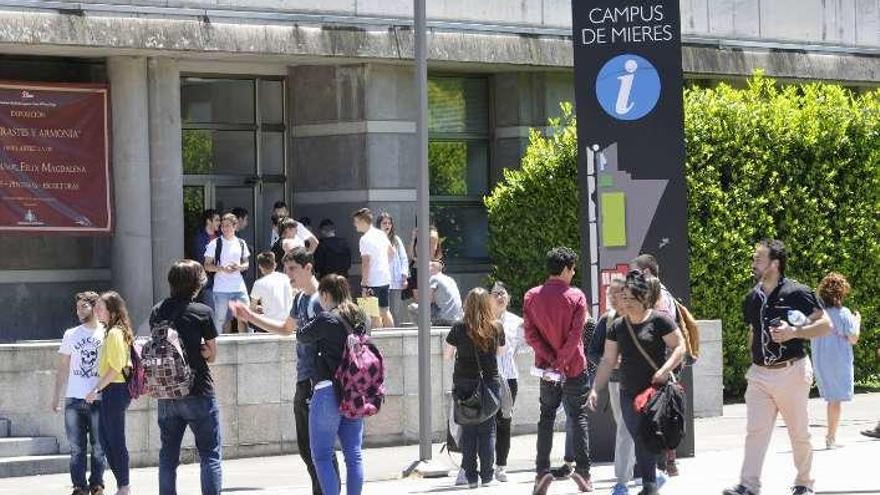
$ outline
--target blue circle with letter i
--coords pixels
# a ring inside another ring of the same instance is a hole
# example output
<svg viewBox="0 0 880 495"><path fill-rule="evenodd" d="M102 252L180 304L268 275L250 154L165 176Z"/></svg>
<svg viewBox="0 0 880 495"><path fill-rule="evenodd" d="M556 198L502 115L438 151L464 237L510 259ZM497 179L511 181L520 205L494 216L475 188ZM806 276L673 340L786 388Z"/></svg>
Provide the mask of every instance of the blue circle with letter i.
<svg viewBox="0 0 880 495"><path fill-rule="evenodd" d="M637 120L649 114L655 107L660 98L661 90L661 84L659 75L655 67L646 59L640 56L632 54L624 54L615 57L608 61L600 70L596 81L596 95L599 102L604 111L615 119L629 121Z"/></svg>

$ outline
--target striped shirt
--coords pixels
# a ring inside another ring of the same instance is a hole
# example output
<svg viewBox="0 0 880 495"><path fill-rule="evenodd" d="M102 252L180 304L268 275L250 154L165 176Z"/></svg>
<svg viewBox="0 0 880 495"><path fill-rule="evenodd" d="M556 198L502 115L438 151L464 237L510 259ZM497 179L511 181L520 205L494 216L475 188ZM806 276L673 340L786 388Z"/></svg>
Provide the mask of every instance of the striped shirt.
<svg viewBox="0 0 880 495"><path fill-rule="evenodd" d="M502 354L497 356L498 368L499 374L502 379L509 380L513 380L518 379L518 371L514 356L519 352L524 352L529 349L528 345L525 341L523 326L523 319L509 311L505 311L500 320L504 329L505 335L506 345Z"/></svg>

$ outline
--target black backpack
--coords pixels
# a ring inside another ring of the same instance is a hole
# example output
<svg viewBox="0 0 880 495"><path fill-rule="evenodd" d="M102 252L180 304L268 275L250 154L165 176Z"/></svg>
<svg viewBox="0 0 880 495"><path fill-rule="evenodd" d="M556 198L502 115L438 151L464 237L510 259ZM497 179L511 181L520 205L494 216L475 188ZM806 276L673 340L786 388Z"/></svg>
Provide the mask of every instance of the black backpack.
<svg viewBox="0 0 880 495"><path fill-rule="evenodd" d="M669 382L659 388L647 403L642 415L642 419L638 433L648 450L658 454L667 450L673 450L678 447L686 432L685 417L686 406L684 389L678 382Z"/></svg>
<svg viewBox="0 0 880 495"><path fill-rule="evenodd" d="M673 450L677 448L685 434L685 414L686 406L684 388L677 382L674 373L667 383L658 387L654 386L653 394L648 400L641 412L642 418L638 433L648 450L658 454L667 450ZM628 320L623 319L633 343L654 371L658 371L659 367L641 345Z"/></svg>

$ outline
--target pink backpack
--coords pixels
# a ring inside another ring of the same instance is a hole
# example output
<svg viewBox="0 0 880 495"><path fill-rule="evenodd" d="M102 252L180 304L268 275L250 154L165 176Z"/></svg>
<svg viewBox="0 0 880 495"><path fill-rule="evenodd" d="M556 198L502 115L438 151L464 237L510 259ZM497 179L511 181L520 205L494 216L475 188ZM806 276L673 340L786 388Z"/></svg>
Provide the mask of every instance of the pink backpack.
<svg viewBox="0 0 880 495"><path fill-rule="evenodd" d="M340 392L339 410L343 416L352 419L362 418L372 416L378 413L384 400L386 391L384 383L385 378L384 361L379 349L374 345L363 331L356 332L344 317L337 315L349 333L347 341L340 364L335 373L335 380L339 387Z"/></svg>
<svg viewBox="0 0 880 495"><path fill-rule="evenodd" d="M145 370L142 359L142 345L133 342L130 348L130 355L132 366L128 372L123 371L130 397L133 401L146 393Z"/></svg>

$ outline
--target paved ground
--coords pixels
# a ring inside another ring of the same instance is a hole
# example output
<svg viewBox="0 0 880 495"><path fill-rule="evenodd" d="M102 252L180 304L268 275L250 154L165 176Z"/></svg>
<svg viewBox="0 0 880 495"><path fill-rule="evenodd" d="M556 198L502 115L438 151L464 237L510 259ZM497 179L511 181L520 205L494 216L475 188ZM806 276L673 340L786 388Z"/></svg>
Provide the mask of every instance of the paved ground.
<svg viewBox="0 0 880 495"><path fill-rule="evenodd" d="M810 403L815 451L814 466L817 493L831 495L880 494L880 476L873 472L880 458L880 442L860 436L857 431L873 426L880 417L880 394L862 394L853 403L845 405L839 441L845 445L842 449L830 451L824 449L824 403L816 399ZM736 481L743 453L742 446L745 429L745 409L743 405L725 406L724 417L698 420L695 427L697 456L679 461L682 476L672 479L663 492L670 494L695 495L718 494L722 488ZM224 461L224 492L260 495L309 494L308 477L298 456L277 457ZM417 457L417 446L371 449L364 453L368 482L364 494L386 495L402 493L451 495L471 492L451 487L453 479L400 479L401 472ZM533 479L532 472L535 438L532 434L514 438L510 462L511 480L504 484L495 484L475 491L479 494L529 493ZM785 426L779 423L765 465L764 494L786 494L794 474ZM43 476L0 480L0 495L45 494L68 494L69 479L67 475ZM157 493L157 470L153 468L132 470L132 483L134 495ZM198 466L188 465L180 468L178 486L181 495L198 494ZM594 467L593 476L598 493L608 493L613 482L613 466L602 464ZM552 484L550 494L577 494L574 482L565 481ZM555 459L561 456L562 436L555 443ZM446 454L436 453L435 460L448 461Z"/></svg>

